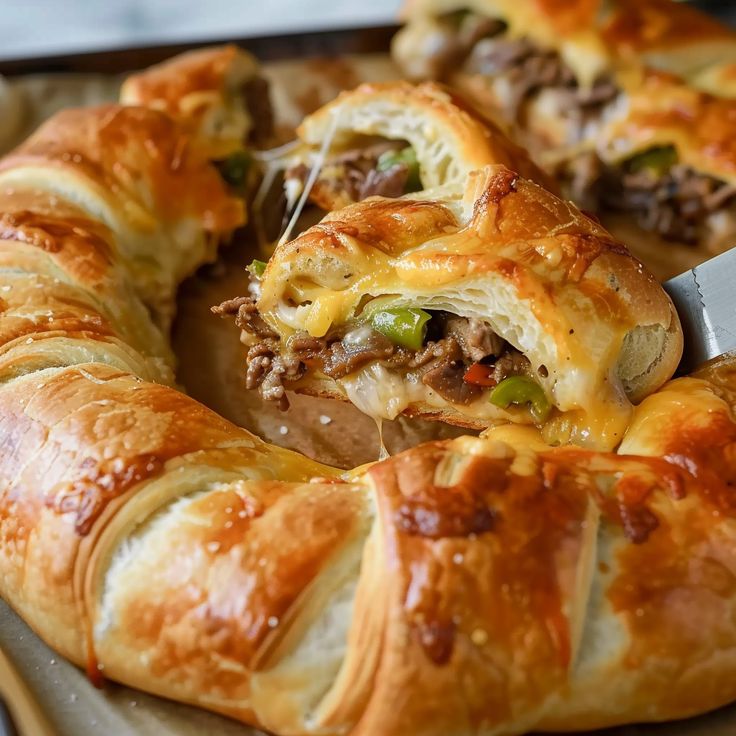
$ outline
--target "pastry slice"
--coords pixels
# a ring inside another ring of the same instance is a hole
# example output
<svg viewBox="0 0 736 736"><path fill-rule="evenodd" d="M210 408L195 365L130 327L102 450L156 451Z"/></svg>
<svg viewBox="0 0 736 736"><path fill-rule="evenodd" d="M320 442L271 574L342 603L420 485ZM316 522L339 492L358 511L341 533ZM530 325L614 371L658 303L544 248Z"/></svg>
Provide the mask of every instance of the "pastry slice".
<svg viewBox="0 0 736 736"><path fill-rule="evenodd" d="M271 107L267 81L261 74L258 62L251 54L233 45L210 47L181 54L127 78L121 88L121 103L128 105L140 105L164 111L197 137L210 145L213 158L220 158L241 150L246 143L257 147L269 144L273 131L273 113Z"/></svg>
<svg viewBox="0 0 736 736"><path fill-rule="evenodd" d="M443 80L463 91L483 111L501 118L518 141L528 147L536 161L557 178L564 193L579 206L606 216L611 223L621 216L638 226L643 252L651 242L666 241L697 246L713 254L732 246L736 233L736 150L731 144L731 122L736 114L730 77L736 60L736 33L685 4L669 0L569 2L562 5L543 1L482 0L459 3L418 0L407 5L407 26L395 37L393 55L408 76Z"/></svg>
<svg viewBox="0 0 736 736"><path fill-rule="evenodd" d="M552 179L532 162L525 150L514 144L494 122L480 114L460 95L439 84L427 83L416 85L398 81L381 83L367 83L341 94L334 100L307 117L297 129L297 139L293 144L257 155L265 172L259 193L255 196L256 224L265 252L270 252L270 244L280 239L284 240L314 224L325 213L372 196L394 197L426 191L464 177L471 171L492 163L502 164L550 188L556 187Z"/></svg>
<svg viewBox="0 0 736 736"><path fill-rule="evenodd" d="M123 104L143 106L164 112L195 140L207 158L215 162L222 177L234 193L250 201L261 179L260 168L254 164L253 149L274 145L274 118L268 82L262 74L257 60L251 54L231 44L186 52L128 77L122 85L120 99Z"/></svg>
<svg viewBox="0 0 736 736"><path fill-rule="evenodd" d="M407 193L428 190L463 177L471 171L491 163L502 164L526 177L551 186L550 179L533 164L526 152L514 143L489 119L484 117L459 95L436 83L413 85L405 81L362 85L343 94L305 119L297 131L303 147L291 158L285 177L287 190L293 199L316 165L320 168L309 194L310 199L324 210L330 211L373 195L396 197Z"/></svg>
<svg viewBox="0 0 736 736"><path fill-rule="evenodd" d="M285 402L285 389L348 400L378 420L404 414L440 420L477 429L508 421L542 427L549 442L572 441L607 449L619 444L633 405L673 375L683 347L679 322L669 298L644 267L596 222L537 185L502 166L489 166L445 187L434 198L373 198L333 213L294 240L278 247L268 264L253 262L248 296L226 302L214 311L235 314L247 349L247 386L260 389L264 398Z"/></svg>

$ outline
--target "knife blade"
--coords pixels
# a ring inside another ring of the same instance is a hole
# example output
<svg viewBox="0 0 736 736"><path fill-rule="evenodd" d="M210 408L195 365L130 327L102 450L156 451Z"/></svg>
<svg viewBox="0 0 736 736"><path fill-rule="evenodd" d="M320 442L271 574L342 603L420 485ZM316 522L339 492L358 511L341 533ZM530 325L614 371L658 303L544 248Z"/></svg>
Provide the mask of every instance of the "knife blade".
<svg viewBox="0 0 736 736"><path fill-rule="evenodd" d="M684 350L678 373L688 373L711 359L736 351L736 247L699 265L692 269L665 282L662 286L671 298L678 312L684 333Z"/></svg>
<svg viewBox="0 0 736 736"><path fill-rule="evenodd" d="M9 711L4 702L0 698L0 736L18 736L18 734Z"/></svg>

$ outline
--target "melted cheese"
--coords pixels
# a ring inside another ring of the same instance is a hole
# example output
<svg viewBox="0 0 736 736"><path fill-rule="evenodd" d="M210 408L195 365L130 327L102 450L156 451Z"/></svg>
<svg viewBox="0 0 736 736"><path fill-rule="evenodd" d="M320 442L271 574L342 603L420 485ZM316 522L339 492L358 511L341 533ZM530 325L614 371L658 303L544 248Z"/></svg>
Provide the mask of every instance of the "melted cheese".
<svg viewBox="0 0 736 736"><path fill-rule="evenodd" d="M309 195L318 177L328 155L337 130L339 115L334 113L324 139L311 167L309 174L296 207L293 212L288 224L284 232L279 240L279 245L288 241L295 226L308 200Z"/></svg>
<svg viewBox="0 0 736 736"><path fill-rule="evenodd" d="M339 320L345 309L344 305L345 301L344 295L338 292L332 292L328 291L315 299L309 309L308 314L304 322L304 327L311 336L316 337L323 337L327 332L332 324Z"/></svg>
<svg viewBox="0 0 736 736"><path fill-rule="evenodd" d="M270 256L274 248L274 244L266 237L263 213L265 199L272 187L277 175L288 167L291 153L302 145L301 141L295 140L269 150L252 153L254 159L263 165L263 175L253 200L251 208L254 216L254 223L259 250ZM284 183L286 198L286 213L292 212L305 188L302 182L298 179L287 179Z"/></svg>
<svg viewBox="0 0 736 736"><path fill-rule="evenodd" d="M273 245L266 236L265 225L263 219L264 202L266 197L272 186L277 174L283 169L279 162L272 162L267 164L262 178L252 203L251 210L253 214L253 221L256 234L258 248L260 252L270 256L273 250Z"/></svg>

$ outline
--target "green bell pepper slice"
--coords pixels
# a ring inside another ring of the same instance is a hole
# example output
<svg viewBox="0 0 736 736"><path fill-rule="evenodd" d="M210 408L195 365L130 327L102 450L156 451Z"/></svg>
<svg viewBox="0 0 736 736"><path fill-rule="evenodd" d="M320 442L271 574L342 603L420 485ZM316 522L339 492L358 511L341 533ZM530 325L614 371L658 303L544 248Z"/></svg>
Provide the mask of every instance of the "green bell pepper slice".
<svg viewBox="0 0 736 736"><path fill-rule="evenodd" d="M660 147L656 147L636 155L628 159L627 165L629 170L633 173L638 173L645 170L651 171L655 176L662 176L673 166L678 162L678 155L674 146L664 146Z"/></svg>
<svg viewBox="0 0 736 736"><path fill-rule="evenodd" d="M419 308L393 308L374 312L370 317L370 323L373 328L396 344L414 350L421 349L426 335L427 323L431 318L431 314Z"/></svg>
<svg viewBox="0 0 736 736"><path fill-rule="evenodd" d="M261 278L265 272L266 266L266 262L256 259L254 259L251 263L246 270L250 272L253 276L257 278Z"/></svg>
<svg viewBox="0 0 736 736"><path fill-rule="evenodd" d="M405 164L408 168L408 175L404 191L406 193L420 191L422 187L419 170L419 164L416 157L416 153L413 147L409 146L397 151L387 151L380 155L378 159L376 169L380 172L386 171L396 165Z"/></svg>
<svg viewBox="0 0 736 736"><path fill-rule="evenodd" d="M511 376L501 381L492 391L489 397L490 402L501 408L507 408L511 403L521 405L529 403L533 418L538 422L544 422L547 418L551 409L551 405L542 387L534 380L526 376Z"/></svg>
<svg viewBox="0 0 736 736"><path fill-rule="evenodd" d="M248 172L252 163L250 155L245 151L241 151L233 154L218 163L218 168L223 179L231 186L235 188L240 188L244 186Z"/></svg>

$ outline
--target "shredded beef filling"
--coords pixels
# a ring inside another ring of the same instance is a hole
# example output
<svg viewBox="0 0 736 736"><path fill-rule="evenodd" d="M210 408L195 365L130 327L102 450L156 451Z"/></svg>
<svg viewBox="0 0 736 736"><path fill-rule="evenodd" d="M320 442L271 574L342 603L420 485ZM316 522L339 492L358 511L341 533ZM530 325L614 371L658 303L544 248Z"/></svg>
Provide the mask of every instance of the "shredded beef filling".
<svg viewBox="0 0 736 736"><path fill-rule="evenodd" d="M736 187L726 184L706 175L700 174L687 166L677 165L661 176L646 170L628 174L625 169L605 173L600 187L602 204L610 209L630 212L645 229L656 232L667 238L695 243L702 237L702 225L708 216L721 209L736 196Z"/></svg>
<svg viewBox="0 0 736 736"><path fill-rule="evenodd" d="M568 117L574 118L581 127L593 117L600 114L602 107L611 102L618 94L617 86L608 78L600 78L589 88L579 88L574 74L556 51L542 49L527 37L511 38L506 34L506 24L471 12L449 13L438 19L438 29L432 43L426 70L428 76L440 79L448 78L458 67L468 73L495 77L504 76L507 82L509 93L506 100L504 113L509 120L518 121L523 109L523 103L537 91L553 89L564 98L560 106Z"/></svg>
<svg viewBox="0 0 736 736"><path fill-rule="evenodd" d="M665 238L687 243L697 243L705 237L703 229L707 218L719 211L724 211L736 202L736 187L679 164L662 173L647 169L636 171L628 170L626 164L616 167L606 167L594 153L590 152L574 158L566 167L570 196L584 208L624 212L633 216L640 226L649 231L656 232Z"/></svg>
<svg viewBox="0 0 736 736"><path fill-rule="evenodd" d="M328 158L320 171L319 183L335 192L345 194L350 201L360 201L370 196L378 195L393 198L401 196L405 191L410 172L408 165L401 163L395 164L383 172L377 169L379 156L388 151L400 151L406 144L399 141L385 141L365 147L357 147ZM304 185L311 170L304 164L298 164L285 171L285 179L299 179Z"/></svg>
<svg viewBox="0 0 736 736"><path fill-rule="evenodd" d="M508 84L505 114L508 119L523 124L524 103L536 92L552 90L558 95L559 107L565 116L575 122L573 140L579 140L588 124L600 119L606 106L615 100L619 90L610 78L600 78L589 88L579 87L573 73L556 52L539 48L528 38L509 38L505 33L505 25L468 12L448 14L439 19L440 29L433 51L430 73L437 78L447 77L459 66L466 72L505 78ZM585 152L567 163L565 173L569 195L582 209L628 212L644 229L681 242L697 243L707 237L704 227L706 220L715 213L724 211L734 202L736 187L678 164L663 174L647 170L631 172L626 166L608 168L594 152ZM726 229L728 233L736 230L736 209Z"/></svg>
<svg viewBox="0 0 736 736"><path fill-rule="evenodd" d="M427 386L451 403L466 405L478 398L483 391L481 387L465 381L464 376L468 366L480 361L490 364L492 379L497 383L509 376L529 373L529 360L502 339L482 320L461 317L441 312L434 313L427 341L420 350L412 350L399 346L367 325L356 325L334 329L326 337L316 338L305 332L294 333L283 350L278 338L258 313L254 297L241 297L224 302L212 311L221 315L235 315L237 325L255 338L246 358L246 388L259 388L264 399L279 401L282 406L288 406L284 386L303 377L308 369L318 371L334 379L343 378L375 361L386 367L413 373Z"/></svg>

